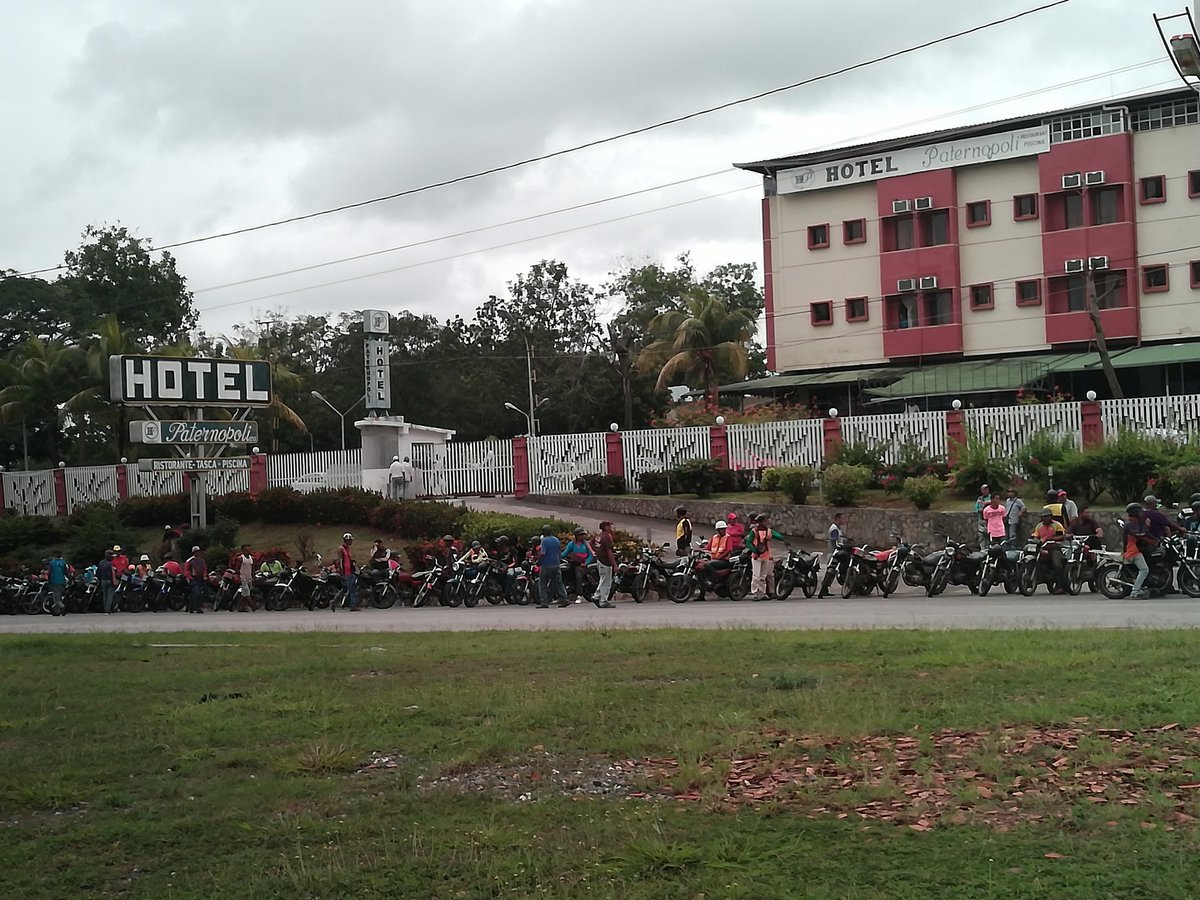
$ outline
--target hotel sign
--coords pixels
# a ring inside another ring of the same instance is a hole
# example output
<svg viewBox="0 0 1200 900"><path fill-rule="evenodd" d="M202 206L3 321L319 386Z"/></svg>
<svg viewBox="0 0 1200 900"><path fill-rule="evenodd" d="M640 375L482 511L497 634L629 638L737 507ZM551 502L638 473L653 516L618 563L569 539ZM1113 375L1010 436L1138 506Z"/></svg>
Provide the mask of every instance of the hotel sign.
<svg viewBox="0 0 1200 900"><path fill-rule="evenodd" d="M232 457L167 458L139 459L138 464L139 471L154 472L171 472L175 471L186 472L249 471L252 460L247 456Z"/></svg>
<svg viewBox="0 0 1200 900"><path fill-rule="evenodd" d="M208 444L251 444L259 440L258 422L250 421L184 421L136 420L129 423L130 441L142 443L177 445Z"/></svg>
<svg viewBox="0 0 1200 900"><path fill-rule="evenodd" d="M177 358L146 356L114 355L109 358L110 394L111 401L131 405L197 406L211 405L228 406L269 406L272 402L271 366L270 362L203 358Z"/></svg>
<svg viewBox="0 0 1200 900"><path fill-rule="evenodd" d="M872 156L858 157L811 166L780 170L776 176L776 189L779 194L794 193L867 182L929 171L1025 157L1050 151L1050 126L1041 127L897 150Z"/></svg>

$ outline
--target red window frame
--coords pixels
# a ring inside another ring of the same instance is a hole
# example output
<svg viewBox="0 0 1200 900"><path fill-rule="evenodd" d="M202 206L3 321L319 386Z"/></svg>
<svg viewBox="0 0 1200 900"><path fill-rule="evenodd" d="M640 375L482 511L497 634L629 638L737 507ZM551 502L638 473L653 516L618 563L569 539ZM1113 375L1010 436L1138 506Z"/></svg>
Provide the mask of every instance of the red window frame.
<svg viewBox="0 0 1200 900"><path fill-rule="evenodd" d="M1166 264L1155 264L1153 265L1143 266L1141 272L1141 288L1143 293L1156 293L1169 291L1170 287L1170 267ZM1150 285L1149 280L1151 273L1157 273L1161 272L1163 276L1163 283L1160 285Z"/></svg>
<svg viewBox="0 0 1200 900"><path fill-rule="evenodd" d="M823 300L810 303L810 319L812 327L826 327L833 325L832 304L832 300ZM817 317L817 308L824 307L826 314L825 318L819 321Z"/></svg>
<svg viewBox="0 0 1200 900"><path fill-rule="evenodd" d="M1042 302L1042 294L1041 281L1038 279L1016 281L1015 286L1016 306L1021 307L1034 307L1041 306ZM1033 285L1035 289L1033 298L1022 299L1021 294L1023 285Z"/></svg>
<svg viewBox="0 0 1200 900"><path fill-rule="evenodd" d="M969 308L973 311L987 310L994 309L995 301L994 283L982 283L968 286L968 296ZM984 303L976 303L975 291L979 289L986 289L987 293L987 301Z"/></svg>
<svg viewBox="0 0 1200 900"><path fill-rule="evenodd" d="M1193 289L1200 289L1200 260L1193 260L1189 262L1190 286Z"/></svg>
<svg viewBox="0 0 1200 900"><path fill-rule="evenodd" d="M965 209L965 227L970 228L974 228L987 226L992 223L991 216L991 200L986 200L967 202ZM984 215L982 220L973 222L971 219L971 213L972 207L978 207L979 205L983 206Z"/></svg>
<svg viewBox="0 0 1200 900"><path fill-rule="evenodd" d="M807 229L807 245L809 250L816 249L828 248L830 244L829 237L830 226L827 222L822 224L817 224L809 225ZM823 241L817 241L816 229L824 229L824 237Z"/></svg>
<svg viewBox="0 0 1200 900"><path fill-rule="evenodd" d="M843 233L843 243L847 245L866 243L866 218L859 218L857 219L845 220L842 225ZM860 236L856 238L851 238L848 233L848 226L857 225L860 230Z"/></svg>
<svg viewBox="0 0 1200 900"><path fill-rule="evenodd" d="M856 323L869 321L869 298L865 296L845 298L845 321L848 323ZM862 301L862 307L863 311L861 315L851 315L851 305L852 301Z"/></svg>
<svg viewBox="0 0 1200 900"><path fill-rule="evenodd" d="M1166 177L1161 175L1143 177L1139 181L1139 201L1140 205L1148 205L1166 202ZM1159 196L1155 197L1147 197L1147 183L1158 183Z"/></svg>
<svg viewBox="0 0 1200 900"><path fill-rule="evenodd" d="M1036 193L1013 195L1013 217L1014 221L1030 221L1039 219L1039 199ZM1027 214L1018 212L1019 205L1020 201L1027 198L1032 199L1033 212Z"/></svg>
<svg viewBox="0 0 1200 900"><path fill-rule="evenodd" d="M1196 170L1190 170L1187 175L1188 183L1188 197L1194 199L1200 198L1200 169Z"/></svg>

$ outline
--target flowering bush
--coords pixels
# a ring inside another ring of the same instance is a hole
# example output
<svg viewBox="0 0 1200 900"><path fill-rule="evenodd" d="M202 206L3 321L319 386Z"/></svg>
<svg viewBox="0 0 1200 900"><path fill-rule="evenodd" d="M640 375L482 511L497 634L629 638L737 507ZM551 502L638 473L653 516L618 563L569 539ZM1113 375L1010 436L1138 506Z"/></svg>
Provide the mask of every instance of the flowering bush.
<svg viewBox="0 0 1200 900"><path fill-rule="evenodd" d="M814 480L814 470L809 466L769 467L763 473L762 484L765 490L779 491L787 494L793 504L802 505L806 503Z"/></svg>
<svg viewBox="0 0 1200 900"><path fill-rule="evenodd" d="M835 464L825 468L822 474L821 487L823 498L827 504L838 506L852 505L870 485L872 480L872 472L866 466Z"/></svg>
<svg viewBox="0 0 1200 900"><path fill-rule="evenodd" d="M927 510L942 494L945 486L942 480L933 475L924 475L907 479L903 486L903 496L912 503L917 510Z"/></svg>
<svg viewBox="0 0 1200 900"><path fill-rule="evenodd" d="M811 418L810 410L800 405L776 402L757 405L745 410L721 406L708 400L698 400L678 404L663 416L649 421L652 428L666 428L696 426L713 426L718 415L724 417L726 424L750 424Z"/></svg>
<svg viewBox="0 0 1200 900"><path fill-rule="evenodd" d="M1073 395L1069 392L1064 390L1058 385L1054 385L1052 391L1043 394L1036 391L1023 388L1018 389L1016 393L1016 402L1021 405L1035 405L1047 403L1055 403L1070 402L1074 400Z"/></svg>

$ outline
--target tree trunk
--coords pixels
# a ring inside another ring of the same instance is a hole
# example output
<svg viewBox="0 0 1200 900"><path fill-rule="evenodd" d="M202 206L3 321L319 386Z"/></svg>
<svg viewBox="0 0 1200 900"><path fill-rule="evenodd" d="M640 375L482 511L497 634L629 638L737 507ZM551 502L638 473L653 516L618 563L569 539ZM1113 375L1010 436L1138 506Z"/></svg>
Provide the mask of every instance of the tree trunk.
<svg viewBox="0 0 1200 900"><path fill-rule="evenodd" d="M1095 286L1094 274L1089 261L1085 269L1085 291L1088 311L1094 330L1097 349L1110 390L1114 399L1123 399L1123 393L1110 358L1102 325ZM1109 293L1114 289L1110 288Z"/></svg>

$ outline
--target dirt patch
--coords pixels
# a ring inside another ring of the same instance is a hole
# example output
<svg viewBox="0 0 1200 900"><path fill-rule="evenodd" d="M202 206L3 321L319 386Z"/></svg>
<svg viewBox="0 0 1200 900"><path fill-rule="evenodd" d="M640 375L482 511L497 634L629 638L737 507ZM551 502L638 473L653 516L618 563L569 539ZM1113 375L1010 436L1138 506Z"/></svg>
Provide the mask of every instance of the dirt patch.
<svg viewBox="0 0 1200 900"><path fill-rule="evenodd" d="M527 760L495 764L457 767L432 776L418 778L418 788L422 790L444 790L495 795L513 802L532 802L551 795L613 797L650 796L640 789L630 766L597 757L571 759L556 755L537 747ZM658 796L669 797L665 792L655 792Z"/></svg>

